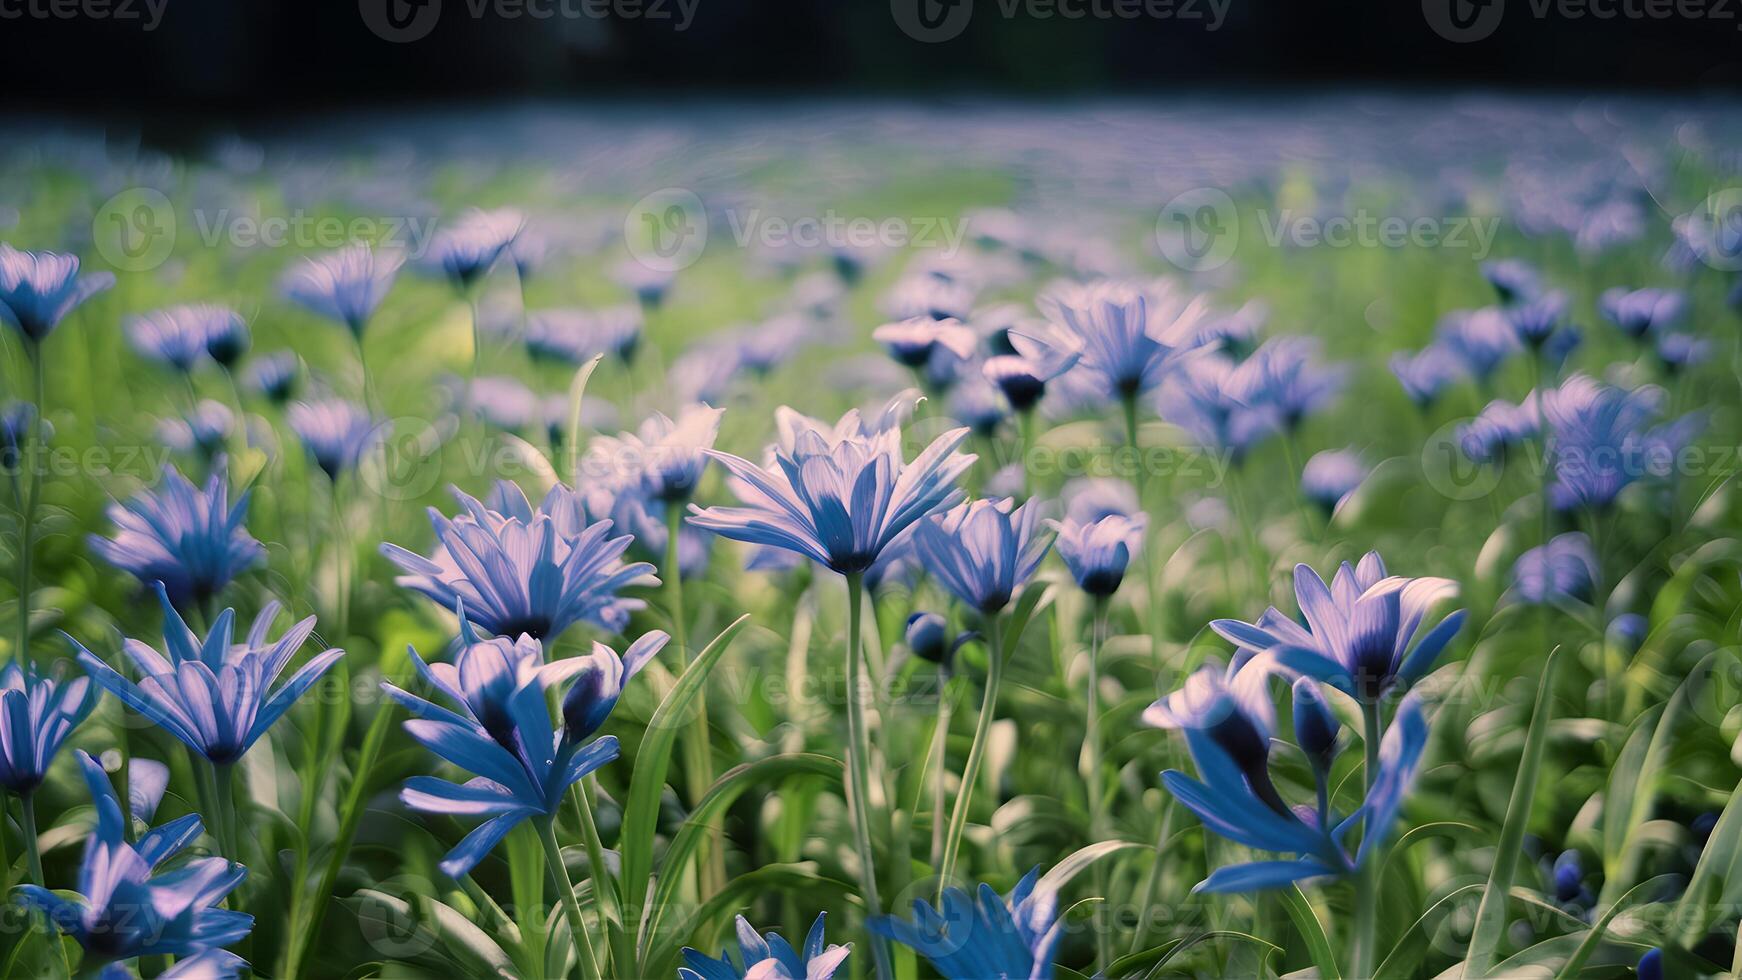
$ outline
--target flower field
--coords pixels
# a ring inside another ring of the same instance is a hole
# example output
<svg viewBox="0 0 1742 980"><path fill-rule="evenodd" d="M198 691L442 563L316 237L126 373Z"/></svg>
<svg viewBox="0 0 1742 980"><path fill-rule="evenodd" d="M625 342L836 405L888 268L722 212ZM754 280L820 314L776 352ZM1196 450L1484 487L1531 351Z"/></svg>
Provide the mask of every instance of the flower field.
<svg viewBox="0 0 1742 980"><path fill-rule="evenodd" d="M1742 962L1742 460L1742 113L1675 100L1342 95L1292 99L1061 103L518 106L327 115L267 132L141 140L38 119L0 124L0 469L0 865L6 897L0 976L133 977L1029 978L1247 977L1396 978L1736 976Z"/></svg>

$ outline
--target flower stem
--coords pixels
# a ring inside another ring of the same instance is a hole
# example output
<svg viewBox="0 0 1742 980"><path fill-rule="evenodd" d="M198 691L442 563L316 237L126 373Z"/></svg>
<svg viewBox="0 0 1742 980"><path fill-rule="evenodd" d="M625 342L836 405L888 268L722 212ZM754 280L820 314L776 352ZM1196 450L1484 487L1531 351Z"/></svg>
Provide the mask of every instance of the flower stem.
<svg viewBox="0 0 1742 980"><path fill-rule="evenodd" d="M41 860L36 817L33 796L30 792L20 795L21 811L21 828L25 844L28 872L34 885L43 886L45 881Z"/></svg>
<svg viewBox="0 0 1742 980"><path fill-rule="evenodd" d="M862 573L848 573L846 577L848 597L847 704L848 743L847 756L849 781L847 792L852 818L855 846L860 867L861 888L867 919L882 913L877 888L874 855L870 837L870 822L868 738L861 693L863 665L861 621L863 590ZM889 947L882 937L872 936L872 950L875 974L881 980L891 978Z"/></svg>
<svg viewBox="0 0 1742 980"><path fill-rule="evenodd" d="M589 776L574 786L571 799L588 857L594 892L595 902L601 925L610 944L609 952L619 971L629 968L633 960L633 954L629 947L627 932L622 926L621 899L605 861L602 841L593 815L591 798L593 777ZM618 925L613 927L607 911L617 912Z"/></svg>
<svg viewBox="0 0 1742 980"><path fill-rule="evenodd" d="M943 862L940 868L937 900L941 903L943 890L951 882L968 816L972 797L983 761L1003 674L1003 656L999 620L995 614L987 616L988 656L989 667L986 687L968 758L965 764L947 835Z"/></svg>
<svg viewBox="0 0 1742 980"><path fill-rule="evenodd" d="M534 821L545 851L547 861L560 889L565 912L580 962L583 977L593 980L602 976L589 934L574 895L574 886L566 868L554 831L554 821L549 817L538 817Z"/></svg>
<svg viewBox="0 0 1742 980"><path fill-rule="evenodd" d="M25 340L24 347L30 362L33 387L31 401L33 411L29 431L19 435L19 465L29 468L28 488L23 507L18 573L18 612L17 645L14 652L14 661L22 665L29 662L30 618L33 578L34 525L41 491L42 468L36 457L36 444L42 431L44 379L44 365L38 341Z"/></svg>
<svg viewBox="0 0 1742 980"><path fill-rule="evenodd" d="M1079 767L1085 790L1089 816L1088 830L1090 842L1098 842L1106 838L1106 819L1103 792L1100 710L1099 661L1107 615L1107 599L1097 596L1092 603L1094 607L1085 696L1086 714L1084 741L1079 759ZM1111 899L1108 893L1108 876L1105 862L1097 862L1095 873L1096 889L1103 902L1096 926L1097 965L1104 971L1112 961L1111 919L1104 913Z"/></svg>
<svg viewBox="0 0 1742 980"><path fill-rule="evenodd" d="M1375 966L1376 922L1378 913L1380 853L1375 849L1355 872L1355 911L1350 960L1349 977L1360 978L1370 976ZM1369 796L1378 774L1380 740L1381 710L1377 701L1363 701L1364 723L1364 781ZM1374 827L1363 827L1363 834L1376 832Z"/></svg>
<svg viewBox="0 0 1742 980"><path fill-rule="evenodd" d="M1023 478L1023 493L1025 499L1033 495L1033 478L1031 465L1031 456L1035 448L1034 409L1030 408L1018 412L1018 421L1020 445L1019 449Z"/></svg>
<svg viewBox="0 0 1742 980"><path fill-rule="evenodd" d="M932 835L930 862L932 867L940 867L943 857L947 817L947 741L953 713L953 699L948 689L951 675L947 667L939 665L939 704L930 751L933 781L932 790Z"/></svg>
<svg viewBox="0 0 1742 980"><path fill-rule="evenodd" d="M667 542L662 570L673 639L684 668L690 664L679 545L683 514L682 505L676 502L666 504ZM685 768L689 806L697 806L705 796L713 781L709 718L706 703L706 684L696 694L693 720L685 744ZM707 838L697 852L696 866L699 896L704 902L723 887L725 882L723 830L719 823L710 824Z"/></svg>
<svg viewBox="0 0 1742 980"><path fill-rule="evenodd" d="M1161 608L1156 576L1157 566L1154 547L1146 540L1142 555L1146 605L1144 619L1151 641L1152 667L1159 681L1162 667L1161 646L1161 630L1158 623ZM1134 481L1139 510L1147 513L1148 471L1141 452L1137 396L1131 394L1123 399L1123 406L1127 444L1133 453ZM1150 521L1151 526L1160 522Z"/></svg>

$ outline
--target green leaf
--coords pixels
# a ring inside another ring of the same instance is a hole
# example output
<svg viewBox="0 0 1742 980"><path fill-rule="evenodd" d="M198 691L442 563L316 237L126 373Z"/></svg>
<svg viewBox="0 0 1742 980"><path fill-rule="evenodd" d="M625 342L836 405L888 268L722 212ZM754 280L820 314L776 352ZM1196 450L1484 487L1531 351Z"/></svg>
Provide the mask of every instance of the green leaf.
<svg viewBox="0 0 1742 980"><path fill-rule="evenodd" d="M638 934L638 957L645 962L647 956L644 912L649 896L654 840L659 813L659 802L679 730L687 726L686 714L703 689L709 672L750 618L746 613L732 622L701 651L675 683L650 720L636 759L624 813L620 847L624 898L627 906L625 927Z"/></svg>
<svg viewBox="0 0 1742 980"><path fill-rule="evenodd" d="M1466 980L1476 980L1487 975L1494 965L1497 950L1505 935L1510 891L1522 851L1521 846L1533 806L1537 783L1547 742L1553 688L1562 653L1557 646L1548 656L1540 676L1529 729L1505 815L1493 865L1476 915L1463 974Z"/></svg>
<svg viewBox="0 0 1742 980"><path fill-rule="evenodd" d="M672 839L662 859L660 875L656 885L648 934L656 939L660 936L667 909L675 907L682 882L681 871L707 834L710 824L745 791L759 784L781 782L793 777L808 775L830 779L838 785L842 779L845 767L841 761L817 754L797 753L775 756L740 765L723 774L713 785Z"/></svg>
<svg viewBox="0 0 1742 980"><path fill-rule="evenodd" d="M1083 847L1057 863L1037 882L1036 891L1049 890L1056 893L1060 891L1078 874L1100 859L1123 850L1149 850L1151 845L1128 841L1113 840L1101 842Z"/></svg>
<svg viewBox="0 0 1742 980"><path fill-rule="evenodd" d="M829 896L841 903L830 908L863 907L856 886L817 874L815 863L803 862L794 864L769 864L734 878L683 922L675 934L680 940L649 952L640 975L652 977L675 976L681 946L686 936L696 948L718 956L721 935L732 917L761 895L782 892L798 892L807 899L829 903Z"/></svg>
<svg viewBox="0 0 1742 980"><path fill-rule="evenodd" d="M358 919L366 935L379 935L391 938L395 949L386 951L395 957L408 959L425 951L438 942L464 966L469 974L512 978L519 974L511 957L481 929L454 908L432 898L419 896L416 908L402 899L375 889L361 889L348 900L356 909Z"/></svg>
<svg viewBox="0 0 1742 980"><path fill-rule="evenodd" d="M1722 882L1726 890L1742 883L1742 832L1742 782L1738 784L1730 796L1689 880L1673 921L1687 923L1681 938L1683 945L1691 947L1705 934L1718 910L1708 893Z"/></svg>
<svg viewBox="0 0 1742 980"><path fill-rule="evenodd" d="M567 423L565 429L565 451L573 458L570 477L572 486L580 486L579 466L582 458L579 441L582 414L583 396L591 376L603 358L604 354L598 354L577 370L569 386Z"/></svg>
<svg viewBox="0 0 1742 980"><path fill-rule="evenodd" d="M1297 884L1279 892L1284 907L1306 944L1309 955L1317 969L1321 980L1340 980L1341 974L1323 925L1308 900Z"/></svg>
<svg viewBox="0 0 1742 980"><path fill-rule="evenodd" d="M1600 945L1612 920L1621 912L1631 907L1629 901L1638 891L1649 886L1664 885L1666 875L1631 887L1618 901L1609 905L1605 912L1592 926L1577 950L1564 962L1554 980L1573 980Z"/></svg>

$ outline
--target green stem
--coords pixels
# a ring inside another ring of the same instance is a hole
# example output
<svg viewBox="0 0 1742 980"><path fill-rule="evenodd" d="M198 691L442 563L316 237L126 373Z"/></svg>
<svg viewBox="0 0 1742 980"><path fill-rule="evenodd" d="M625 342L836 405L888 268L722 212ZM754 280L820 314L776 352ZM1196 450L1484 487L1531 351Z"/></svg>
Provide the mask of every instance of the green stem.
<svg viewBox="0 0 1742 980"><path fill-rule="evenodd" d="M849 779L847 793L851 811L855 846L860 867L861 888L867 918L882 913L877 888L874 855L870 837L871 829L869 791L869 748L861 689L863 675L862 626L863 573L847 573L846 578L848 596L847 713L848 736L847 757ZM888 980L891 976L889 947L885 938L872 936L872 950L875 973L879 980Z"/></svg>
<svg viewBox="0 0 1742 980"><path fill-rule="evenodd" d="M214 811L213 818L216 824L216 834L224 857L232 863L244 863L237 834L238 828L234 790L234 766L230 764L211 763L211 768L214 797Z"/></svg>
<svg viewBox="0 0 1742 980"><path fill-rule="evenodd" d="M1376 927L1378 913L1380 853L1376 850L1369 854L1355 874L1355 916L1352 935L1349 976L1353 978L1370 977L1375 966ZM1362 704L1364 715L1364 782L1369 796L1378 774L1380 741L1381 709L1378 701L1366 700ZM1364 833L1374 832L1374 828L1365 828Z"/></svg>
<svg viewBox="0 0 1742 980"><path fill-rule="evenodd" d="M612 960L622 969L633 964L633 954L623 920L617 886L606 865L602 841L593 815L591 797L594 777L589 776L574 786L571 801L587 853L596 903L602 928L606 931ZM610 915L616 913L617 925L613 927Z"/></svg>
<svg viewBox="0 0 1742 980"><path fill-rule="evenodd" d="M947 741L953 713L953 700L948 689L951 676L947 666L939 665L939 704L930 752L932 770L932 838L930 854L930 865L935 868L941 865L944 850L947 800Z"/></svg>
<svg viewBox="0 0 1742 980"><path fill-rule="evenodd" d="M26 793L20 796L21 810L21 828L25 844L28 870L32 883L42 887L46 883L42 867L34 802L32 794Z"/></svg>
<svg viewBox="0 0 1742 980"><path fill-rule="evenodd" d="M999 621L995 613L987 616L988 653L989 671L981 708L950 822L939 878L938 901L941 902L943 890L951 883L970 809L973 792L977 783L996 710L996 704L1003 673L1003 657Z"/></svg>
<svg viewBox="0 0 1742 980"><path fill-rule="evenodd" d="M1146 540L1142 556L1146 607L1144 611L1144 620L1151 642L1152 668L1160 683L1162 668L1161 629L1159 623L1161 605L1157 581L1157 563L1152 542ZM1122 399L1127 444L1131 451L1134 470L1134 485L1137 495L1139 510L1147 512L1148 467L1142 457L1137 397L1132 395Z"/></svg>
<svg viewBox="0 0 1742 980"><path fill-rule="evenodd" d="M1103 791L1100 716L1099 660L1106 623L1107 600L1103 597L1095 597L1085 696L1086 713L1085 736L1079 761L1080 773L1084 783L1089 815L1089 842L1098 842L1106 838L1106 818ZM1105 862L1097 862L1095 868L1096 889L1103 902L1096 927L1097 965L1104 971L1112 962L1111 920L1105 913L1111 898L1108 894L1108 875Z"/></svg>
<svg viewBox="0 0 1742 980"><path fill-rule="evenodd" d="M689 666L691 654L687 641L687 621L684 600L679 544L683 515L683 504L673 501L666 504L667 542L662 570L673 639L684 668ZM690 731L685 739L685 770L689 806L698 806L713 782L710 729L705 686L697 692ZM723 827L716 821L710 824L707 839L696 853L696 870L700 898L705 901L725 885Z"/></svg>
<svg viewBox="0 0 1742 980"><path fill-rule="evenodd" d="M18 578L18 611L17 644L14 654L15 663L25 664L29 662L30 631L30 616L33 581L34 526L42 485L42 466L36 455L43 418L44 364L38 341L26 340L24 344L31 367L33 416L29 431L19 436L19 465L29 468L28 488L23 507Z"/></svg>
<svg viewBox="0 0 1742 980"><path fill-rule="evenodd" d="M569 875L554 832L554 821L549 817L539 817L534 820L552 873L555 877L561 893L566 916L580 962L583 977L593 980L602 976L589 934L574 894L574 886Z"/></svg>
<svg viewBox="0 0 1742 980"><path fill-rule="evenodd" d="M1023 476L1023 491L1025 499L1033 495L1033 481L1031 459L1035 444L1034 423L1034 410L1032 408L1018 412L1018 421L1022 472Z"/></svg>

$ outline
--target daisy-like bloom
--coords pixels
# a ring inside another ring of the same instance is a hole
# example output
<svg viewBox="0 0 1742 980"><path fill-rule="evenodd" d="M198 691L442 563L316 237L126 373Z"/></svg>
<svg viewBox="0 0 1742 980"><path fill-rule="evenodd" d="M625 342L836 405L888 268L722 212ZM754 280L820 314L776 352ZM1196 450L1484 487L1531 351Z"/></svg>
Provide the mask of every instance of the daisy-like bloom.
<svg viewBox="0 0 1742 980"><path fill-rule="evenodd" d="M1598 308L1602 316L1628 337L1641 341L1655 331L1668 329L1678 323L1686 313L1688 305L1686 295L1679 291L1650 288L1632 290L1616 287L1604 291L1599 297Z"/></svg>
<svg viewBox="0 0 1742 980"><path fill-rule="evenodd" d="M64 741L96 705L98 692L86 677L65 678L41 676L32 664L21 666L16 658L0 670L0 787L15 795L26 796L40 785Z"/></svg>
<svg viewBox="0 0 1742 980"><path fill-rule="evenodd" d="M1058 377L1075 365L1079 357L1078 352L1049 350L1045 359L1019 355L999 355L987 359L982 366L982 374L989 381L996 385L1017 412L1030 411L1045 394L1047 383Z"/></svg>
<svg viewBox="0 0 1742 980"><path fill-rule="evenodd" d="M182 959L164 975L184 978L234 976L242 961L219 947L241 940L253 930L253 916L215 906L244 881L248 870L221 857L196 857L163 874L154 873L158 866L180 854L199 837L202 827L199 815L191 814L147 831L129 844L121 806L100 763L82 751L76 754L96 811L96 823L87 838L75 897L68 898L35 884L19 886L25 903L41 911L64 933L77 941L84 951L79 974L108 979L133 975L119 964L134 957L171 955Z"/></svg>
<svg viewBox="0 0 1742 980"><path fill-rule="evenodd" d="M1032 869L1007 896L1000 896L988 885L982 884L973 896L956 886L945 889L938 909L916 898L911 922L884 915L867 920L867 930L905 945L926 959L944 980L986 980L990 978L1049 980L1054 974L1054 960L1063 935L1056 890L1038 888L1038 869Z"/></svg>
<svg viewBox="0 0 1742 980"><path fill-rule="evenodd" d="M469 406L488 426L511 433L527 432L540 417L540 403L538 395L518 379L510 376L488 376L475 379L464 385L469 397L462 400L461 408Z"/></svg>
<svg viewBox="0 0 1742 980"><path fill-rule="evenodd" d="M231 317L214 317L207 321L208 331L205 340L206 353L218 364L227 371L234 368L251 346L251 336L246 322L239 314Z"/></svg>
<svg viewBox="0 0 1742 980"><path fill-rule="evenodd" d="M203 642L193 634L160 586L158 590L163 609L166 656L139 640L127 639L122 648L142 679L133 683L76 641L79 662L96 684L212 762L222 766L240 761L248 750L345 652L333 647L313 656L274 692L268 690L313 633L316 619L311 616L293 625L275 641L267 636L282 607L272 601L258 614L242 644L232 644L233 609L220 612Z"/></svg>
<svg viewBox="0 0 1742 980"><path fill-rule="evenodd" d="M1115 593L1121 584L1130 560L1142 547L1148 517L1142 513L1132 516L1112 514L1084 524L1067 518L1064 522L1051 522L1057 529L1057 550L1079 587L1096 599L1105 599Z"/></svg>
<svg viewBox="0 0 1742 980"><path fill-rule="evenodd" d="M1358 454L1351 449L1321 451L1309 459L1303 468L1300 479L1301 491L1306 498L1320 507L1327 513L1333 512L1345 499L1355 491L1368 475L1368 469Z"/></svg>
<svg viewBox="0 0 1742 980"><path fill-rule="evenodd" d="M523 225L508 246L509 255L514 265L518 277L522 280L530 279L550 256L553 250L550 238L540 230L529 225Z"/></svg>
<svg viewBox="0 0 1742 980"><path fill-rule="evenodd" d="M410 736L445 761L476 776L462 784L430 776L411 777L402 788L401 800L413 810L488 819L464 837L440 862L442 871L455 879L466 874L516 826L530 817L549 818L562 802L570 785L618 757L618 739L607 735L585 745L552 723L546 689L588 666L586 657L545 664L540 642L524 634L514 641L501 637L467 644L451 665L426 663L411 650L412 661L423 680L457 707L452 711L383 682L383 690L415 716L403 725Z"/></svg>
<svg viewBox="0 0 1742 980"><path fill-rule="evenodd" d="M969 378L952 387L948 400L948 413L952 418L968 427L976 436L989 437L995 434L1003 421L1008 417L1011 407L998 388L982 376Z"/></svg>
<svg viewBox="0 0 1742 980"><path fill-rule="evenodd" d="M361 337L368 323L388 293L405 261L404 254L396 250L375 251L368 243L356 243L325 255L304 259L285 276L280 288L288 299L318 315L343 325L356 337Z"/></svg>
<svg viewBox="0 0 1742 980"><path fill-rule="evenodd" d="M1711 343L1692 334L1673 331L1658 332L1655 349L1660 363L1668 374L1673 375L1707 360L1711 351Z"/></svg>
<svg viewBox="0 0 1742 980"><path fill-rule="evenodd" d="M563 669L571 673L572 681L560 704L565 734L571 742L579 742L593 735L604 723L614 709L625 686L670 640L665 631L655 630L641 636L621 655L604 643L596 642L588 654L562 661Z"/></svg>
<svg viewBox="0 0 1742 980"><path fill-rule="evenodd" d="M234 415L226 404L212 399L202 399L189 414L179 418L166 419L160 423L157 432L159 440L176 451L197 455L209 462L223 451L235 425Z"/></svg>
<svg viewBox="0 0 1742 980"><path fill-rule="evenodd" d="M1504 461L1509 451L1538 436L1540 429L1540 418L1536 403L1541 393L1532 391L1520 405L1501 400L1490 402L1475 418L1459 427L1455 435L1461 449L1471 460L1481 463L1498 463Z"/></svg>
<svg viewBox="0 0 1742 980"><path fill-rule="evenodd" d="M1241 462L1254 447L1280 430L1282 423L1274 405L1254 405L1244 399L1239 389L1238 367L1220 355L1194 358L1184 363L1165 382L1155 401L1160 417L1183 428L1204 448L1227 452L1235 463Z"/></svg>
<svg viewBox="0 0 1742 980"><path fill-rule="evenodd" d="M1419 767L1429 732L1419 693L1406 694L1380 744L1377 769L1365 802L1351 815L1333 813L1318 762L1321 790L1316 808L1290 806L1277 789L1268 770L1274 717L1261 664L1249 663L1224 672L1219 666L1207 666L1191 677L1183 689L1153 704L1142 716L1148 724L1182 731L1199 777L1195 779L1172 769L1161 774L1165 787L1213 832L1245 847L1294 855L1288 859L1258 861L1219 868L1195 887L1194 892L1241 892L1282 886L1306 879L1351 875L1369 862L1388 836ZM1323 758L1335 748L1334 719L1308 717L1303 733L1297 717L1297 734L1306 753ZM1352 857L1341 841L1357 818L1363 827L1361 845ZM1300 693L1297 680L1297 705L1304 699L1309 713L1317 693Z"/></svg>
<svg viewBox="0 0 1742 980"><path fill-rule="evenodd" d="M1322 408L1338 395L1345 383L1347 372L1342 365L1323 365L1319 360L1320 344L1311 337L1275 337L1264 343L1235 369L1228 382L1236 399L1249 407L1273 414L1288 431L1297 430L1307 416Z"/></svg>
<svg viewBox="0 0 1742 980"><path fill-rule="evenodd" d="M1268 669L1277 669L1316 678L1364 702L1374 702L1394 687L1411 685L1426 673L1463 624L1465 610L1450 613L1416 639L1427 613L1457 592L1457 585L1446 578L1389 576L1378 552L1369 552L1356 567L1343 562L1329 587L1307 564L1297 565L1294 578L1296 598L1307 625L1303 626L1271 607L1254 624L1230 619L1212 621L1212 629L1238 646L1256 651Z"/></svg>
<svg viewBox="0 0 1742 980"><path fill-rule="evenodd" d="M1508 306L1535 298L1541 291L1540 277L1534 267L1524 261L1515 259L1504 259L1484 263L1481 267L1482 275L1494 289L1501 303Z"/></svg>
<svg viewBox="0 0 1742 980"><path fill-rule="evenodd" d="M207 353L207 338L218 331L246 331L246 325L240 314L227 307L203 303L174 306L133 318L127 324L126 331L133 348L143 356L184 372L191 371Z"/></svg>
<svg viewBox="0 0 1742 980"><path fill-rule="evenodd" d="M824 935L825 914L819 914L807 936L802 950L795 950L788 942L772 931L760 936L742 915L735 918L739 954L735 959L729 951L723 951L719 959L710 958L693 949L686 948L682 951L686 966L678 970L679 980L832 980L850 954L852 945L828 945Z"/></svg>
<svg viewBox="0 0 1742 980"><path fill-rule="evenodd" d="M597 354L609 354L626 364L632 362L641 342L644 325L644 312L637 305L619 305L597 310L554 309L535 312L528 316L525 337L527 351L535 358L577 365Z"/></svg>
<svg viewBox="0 0 1742 980"><path fill-rule="evenodd" d="M789 435L771 451L772 462L766 469L739 457L716 451L708 452L735 478L729 484L745 506L692 508L691 523L730 539L795 552L842 574L862 573L922 518L963 499L954 481L973 464L975 456L956 452L969 430L957 428L938 437L911 462L903 462L899 424L869 432L856 409L848 412L833 428L827 430L787 408L777 415Z"/></svg>
<svg viewBox="0 0 1742 980"><path fill-rule="evenodd" d="M897 320L921 319L944 320L959 320L967 316L978 294L976 285L960 277L932 271L904 275L893 285L883 301L883 310Z"/></svg>
<svg viewBox="0 0 1742 980"><path fill-rule="evenodd" d="M1479 382L1486 383L1506 360L1522 349L1519 337L1510 320L1502 310L1490 307L1478 310L1455 312L1442 319L1437 328L1436 347L1451 352L1462 364L1470 376Z"/></svg>
<svg viewBox="0 0 1742 980"><path fill-rule="evenodd" d="M255 358L246 373L245 386L275 405L284 405L295 392L300 377L301 361L293 351L278 351Z"/></svg>
<svg viewBox="0 0 1742 980"><path fill-rule="evenodd" d="M374 420L364 408L344 399L329 398L313 402L298 402L290 406L287 412L287 423L299 438L309 456L332 482L353 469L374 444L378 432Z"/></svg>
<svg viewBox="0 0 1742 980"><path fill-rule="evenodd" d="M620 560L632 539L627 535L611 538L612 522L587 523L581 502L572 490L560 484L552 488L535 510L517 485L500 480L487 505L455 489L463 513L450 520L431 507L430 514L438 545L428 559L389 542L380 546L383 554L406 573L395 582L425 595L447 610L462 606L470 620L495 635L554 640L575 623L584 620L615 632L626 626L631 612L645 607L645 601L619 597L621 589L659 584L651 565Z"/></svg>
<svg viewBox="0 0 1742 980"><path fill-rule="evenodd" d="M1562 384L1543 405L1551 432L1550 461L1554 479L1548 489L1551 502L1561 511L1582 507L1598 510L1611 506L1625 488L1646 477L1666 475L1683 446L1704 424L1703 416L1697 413L1655 426L1664 391L1652 385L1627 391L1582 375L1575 375Z"/></svg>
<svg viewBox="0 0 1742 980"><path fill-rule="evenodd" d="M634 433L624 432L617 437L603 437L594 441L589 449L587 465L597 469L607 480L620 485L639 483L639 490L652 500L678 504L687 503L699 483L718 433L724 410L697 403L683 409L675 420L655 411Z"/></svg>
<svg viewBox="0 0 1742 980"><path fill-rule="evenodd" d="M655 268L631 258L617 265L612 271L612 277L615 282L632 293L644 309L652 310L662 306L669 293L676 274L670 270Z"/></svg>
<svg viewBox="0 0 1742 980"><path fill-rule="evenodd" d="M456 222L443 228L431 238L428 251L421 261L428 267L444 276L457 291L466 292L482 278L505 252L524 226L526 216L512 209L483 210L473 209L464 213Z"/></svg>
<svg viewBox="0 0 1742 980"><path fill-rule="evenodd" d="M226 474L220 467L212 473L203 489L194 487L174 466L166 468L157 490L144 490L124 502L112 504L106 512L117 529L113 539L92 535L88 545L97 556L148 584L160 583L178 608L189 608L217 595L231 580L264 558L266 550L243 527L250 496L245 491L231 507Z"/></svg>
<svg viewBox="0 0 1742 980"><path fill-rule="evenodd" d="M1108 516L1138 517L1143 514L1134 488L1129 481L1108 477L1080 477L1067 481L1060 497L1064 504L1066 519L1081 524L1090 524Z"/></svg>
<svg viewBox="0 0 1742 980"><path fill-rule="evenodd" d="M28 251L0 242L0 320L19 332L26 341L36 344L44 340L72 310L97 293L114 285L114 276L106 271L79 277L80 260L75 256L47 251Z"/></svg>
<svg viewBox="0 0 1742 980"><path fill-rule="evenodd" d="M937 613L921 611L910 614L906 623L904 633L906 643L911 653L931 663L948 666L954 647L946 619Z"/></svg>
<svg viewBox="0 0 1742 980"><path fill-rule="evenodd" d="M760 375L766 375L788 361L802 346L813 328L810 319L798 313L787 313L741 330L734 336L738 346L739 363L746 369Z"/></svg>
<svg viewBox="0 0 1742 980"><path fill-rule="evenodd" d="M1042 360L1080 354L1080 366L1111 399L1133 399L1157 386L1168 370L1184 355L1196 348L1208 307L1203 297L1191 296L1166 281L1146 286L1115 280L1101 280L1087 285L1067 284L1045 290L1035 301L1053 328L1043 332L1012 331L1012 340L1020 353Z"/></svg>
<svg viewBox="0 0 1742 980"><path fill-rule="evenodd" d="M1562 600L1588 602L1592 597L1596 572L1596 557L1588 537L1581 532L1567 532L1552 538L1545 544L1529 549L1518 558L1511 571L1512 591L1519 600L1533 604L1550 603Z"/></svg>
<svg viewBox="0 0 1742 980"><path fill-rule="evenodd" d="M883 346L891 358L904 366L917 370L927 367L937 349L941 348L961 359L972 358L977 344L976 334L954 317L935 319L929 316L916 316L879 326L872 333L873 340Z"/></svg>
<svg viewBox="0 0 1742 980"><path fill-rule="evenodd" d="M1395 353L1389 362L1390 370L1413 403L1421 410L1427 411L1446 388L1457 381L1461 373L1458 360L1453 352L1437 343L1414 355L1403 352Z"/></svg>
<svg viewBox="0 0 1742 980"><path fill-rule="evenodd" d="M18 471L22 463L20 453L27 440L33 437L45 441L49 434L49 426L45 423L38 425L36 407L30 403L23 401L9 401L0 407L0 469L10 473Z"/></svg>
<svg viewBox="0 0 1742 980"><path fill-rule="evenodd" d="M1533 350L1542 348L1563 325L1568 305L1567 295L1561 290L1552 290L1534 296L1509 308L1505 313L1524 346Z"/></svg>
<svg viewBox="0 0 1742 980"><path fill-rule="evenodd" d="M1050 538L1035 534L1039 508L1032 500L1017 508L1010 499L966 501L919 524L914 531L914 542L920 561L955 597L987 617L1005 608L1017 587L1029 580L1051 545Z"/></svg>

